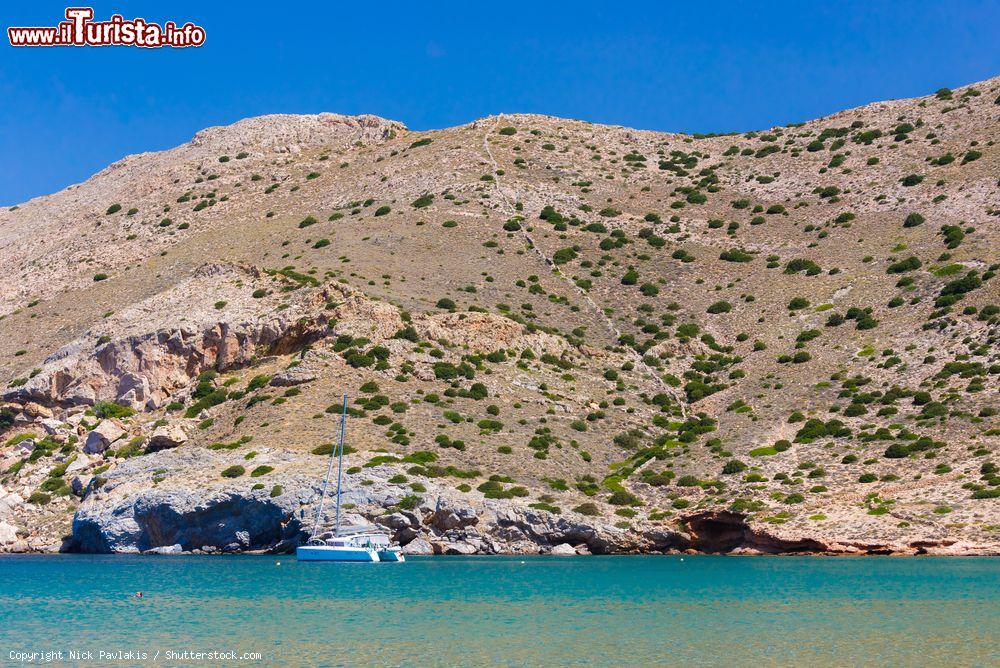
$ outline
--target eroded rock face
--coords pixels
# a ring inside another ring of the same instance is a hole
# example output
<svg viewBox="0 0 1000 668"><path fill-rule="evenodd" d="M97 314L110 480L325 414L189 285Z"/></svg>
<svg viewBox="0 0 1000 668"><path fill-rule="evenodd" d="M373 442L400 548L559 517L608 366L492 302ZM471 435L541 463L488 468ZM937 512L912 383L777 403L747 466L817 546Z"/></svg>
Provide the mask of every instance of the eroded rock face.
<svg viewBox="0 0 1000 668"><path fill-rule="evenodd" d="M216 323L204 329L177 328L111 342L101 347L93 357L80 356L74 349L60 351L59 357L49 362L40 374L21 387L6 393L5 398L18 401L28 399L66 405L83 405L108 400L139 409L153 409L164 405L174 393L188 386L193 378L206 369L224 370L245 365L256 355L278 350L291 350L323 335L326 329L325 319L309 322L289 322L279 317L262 321L243 323Z"/></svg>
<svg viewBox="0 0 1000 668"><path fill-rule="evenodd" d="M231 125L210 127L198 132L189 144L180 148L189 148L193 153L215 155L219 153L234 152L242 148L268 149L276 153L295 152L307 147L336 145L357 142L368 143L386 140L393 132L405 131L405 126L401 123L369 114L352 116L330 113L309 115L277 114L243 119Z"/></svg>
<svg viewBox="0 0 1000 668"><path fill-rule="evenodd" d="M687 516L684 521L691 534L691 544L696 550L712 553L727 553L732 552L760 554L818 553L851 551L847 549L841 549L811 537L800 537L778 536L762 529L749 526L745 514L726 511L708 511Z"/></svg>
<svg viewBox="0 0 1000 668"><path fill-rule="evenodd" d="M460 313L437 314L415 318L413 322L415 329L425 338L447 341L456 345L465 346L484 352L513 348L518 349L531 348L536 351L558 355L564 353L569 347L564 339L551 334L541 332L527 333L523 325L498 315L487 313L470 312Z"/></svg>
<svg viewBox="0 0 1000 668"><path fill-rule="evenodd" d="M400 470L387 463L344 476L344 502L351 509L340 517L344 524L376 524L386 529L410 554L597 554L695 551L709 553L754 554L797 553L852 554L999 554L1000 546L967 543L945 538L906 542L831 540L793 528L755 523L746 515L729 511L699 511L680 518L677 524L634 523L627 529L616 527L612 520L568 512L554 514L527 506L527 501L487 499L477 493L462 493L438 478L421 479L426 489L416 507L400 511L399 504L413 492L407 484L389 482ZM90 552L231 552L254 551L291 552L312 533L322 483L313 467L300 467L292 452L264 449L257 455L277 468L261 480L263 488L254 490L249 479L221 479L218 472L236 463L246 463L242 454L187 446L132 458L101 474L101 482L82 476L72 481L73 492L84 497L72 525L72 540L63 545L66 550ZM328 532L334 521L334 509L328 498L317 533Z"/></svg>
<svg viewBox="0 0 1000 668"><path fill-rule="evenodd" d="M62 348L47 359L40 373L21 386L4 392L4 399L21 403L26 414L30 408L44 417L52 417L51 410L41 405L91 405L99 401L112 401L140 410L151 410L167 404L173 396L187 389L198 374L207 369L219 371L247 366L255 357L294 352L327 334L327 315L320 307L324 294L309 294L293 307L276 311L277 303L243 303L251 300L245 284L273 287L271 279L252 267L225 265L206 265L191 279L108 320L100 331L93 331ZM211 303L222 301L228 305L223 315Z"/></svg>
<svg viewBox="0 0 1000 668"><path fill-rule="evenodd" d="M281 372L275 375L270 382L271 385L277 387L288 387L302 384L310 382L316 379L317 375L312 369L300 365Z"/></svg>
<svg viewBox="0 0 1000 668"><path fill-rule="evenodd" d="M321 486L318 478L276 472L268 477L264 489L253 490L247 482L219 480L218 471L238 460L240 455L185 446L131 459L104 474L106 481L97 489L80 484L85 497L72 523L72 539L66 549L87 552L144 552L180 546L182 551L290 551L310 534ZM397 471L390 466L379 466L345 477L344 502L354 506L344 523L376 523L388 529L410 554L478 554L547 552L564 542L594 553L637 551L645 541L605 523L601 518L554 516L522 505L466 496L429 478L426 482L428 490L420 506L414 510L392 511L410 491L407 486L387 482ZM328 501L321 527L331 527L333 508ZM273 462L291 461L272 451ZM270 489L279 484L283 491L272 498ZM151 487L151 479L159 475L164 482ZM361 485L362 477L372 484Z"/></svg>
<svg viewBox="0 0 1000 668"><path fill-rule="evenodd" d="M290 497L271 499L265 491L218 490L207 495L151 489L138 493L111 507L95 504L80 509L73 521L74 549L85 552L140 552L177 545L185 552L209 546L229 552L266 549L298 533L300 524L292 518L299 505Z"/></svg>
<svg viewBox="0 0 1000 668"><path fill-rule="evenodd" d="M443 531L474 526L479 522L477 511L468 504L457 504L453 502L440 501L429 521L433 526Z"/></svg>

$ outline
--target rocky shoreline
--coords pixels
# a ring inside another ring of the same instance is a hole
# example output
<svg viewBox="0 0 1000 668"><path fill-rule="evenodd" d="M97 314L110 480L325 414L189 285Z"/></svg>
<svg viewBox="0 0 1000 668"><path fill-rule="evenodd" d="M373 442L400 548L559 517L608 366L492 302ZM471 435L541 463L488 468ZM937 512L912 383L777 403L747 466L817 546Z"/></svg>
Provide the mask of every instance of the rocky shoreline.
<svg viewBox="0 0 1000 668"><path fill-rule="evenodd" d="M424 481L427 491L416 501L406 486L388 481L398 472L392 465L381 465L345 476L345 524L375 524L390 533L408 555L568 555L705 553L718 554L874 555L1000 555L1000 545L976 545L953 540L888 543L848 541L822 536L797 535L750 523L743 513L713 510L683 514L670 522L646 523L623 529L604 518L586 516L573 512L557 515L515 501L480 498L473 502L431 478ZM85 481L82 501L72 520L71 533L57 545L29 547L23 540L5 545L7 552L64 552L141 554L178 554L289 553L310 535L321 482L304 475L284 475L269 479L268 486L239 483L185 487L169 484L170 477L183 471L214 470L226 457L210 450L186 448L159 452L125 462L108 473L99 488L91 480ZM291 455L275 451L258 454L262 461L282 461ZM333 519L329 504L320 525L330 527Z"/></svg>
<svg viewBox="0 0 1000 668"><path fill-rule="evenodd" d="M143 456L106 459L130 438L127 425L111 418L92 426L82 438L82 452L54 456L69 488L50 505L32 505L15 492L0 492L0 553L230 554L239 553L290 553L313 534L315 507L321 492L316 455L267 447L247 453L187 445L185 430L176 424L149 425ZM889 540L862 540L761 521L748 514L725 509L705 508L654 521L621 522L612 517L539 507L519 498L490 498L487 493L458 486L393 456L376 465L348 454L343 501L345 525L375 525L388 532L411 555L557 555L658 554L935 555L968 556L1000 555L1000 544L971 542L948 536L909 534ZM83 408L61 412L58 420L44 405L21 404L19 417L44 431L52 443L70 443ZM29 464L21 471L26 490L52 479L52 472ZM48 447L28 438L13 446L13 458ZM243 476L242 466L250 458L267 477ZM333 525L332 504L327 502L320 533ZM235 467L242 470L236 479L219 478L217 471ZM16 525L34 528L30 536ZM72 510L72 523L62 519Z"/></svg>

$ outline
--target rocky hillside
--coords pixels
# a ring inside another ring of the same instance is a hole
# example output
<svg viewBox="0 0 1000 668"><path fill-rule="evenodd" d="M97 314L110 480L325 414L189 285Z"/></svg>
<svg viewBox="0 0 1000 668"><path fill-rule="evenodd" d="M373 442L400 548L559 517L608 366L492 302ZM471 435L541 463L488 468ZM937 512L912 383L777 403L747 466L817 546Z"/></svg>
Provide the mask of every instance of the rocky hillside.
<svg viewBox="0 0 1000 668"><path fill-rule="evenodd" d="M1000 278L1000 78L921 98L877 103L801 124L728 136L666 134L532 115L503 115L440 131L411 133L403 124L371 116L266 116L203 131L175 150L126 157L78 186L0 212L0 379L0 550L177 551L289 550L309 532L344 393L350 396L347 504L353 520L381 523L412 553L669 551L1000 553Z"/></svg>

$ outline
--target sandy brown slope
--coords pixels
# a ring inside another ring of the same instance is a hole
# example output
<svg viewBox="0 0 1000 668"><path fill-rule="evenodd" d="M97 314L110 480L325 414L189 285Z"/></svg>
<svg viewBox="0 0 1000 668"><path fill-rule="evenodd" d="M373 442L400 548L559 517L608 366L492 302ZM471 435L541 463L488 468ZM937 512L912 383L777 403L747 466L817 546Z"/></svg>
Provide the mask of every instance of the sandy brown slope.
<svg viewBox="0 0 1000 668"><path fill-rule="evenodd" d="M416 133L378 117L264 117L205 131L177 150L128 157L80 185L1 213L0 363L10 384L4 484L9 524L45 543L67 525L40 520L76 507L59 462L75 455L98 419L76 417L45 440L28 400L50 407L64 425L79 402L119 401L141 412L122 425L133 445L90 456L79 477L143 451L159 421L181 426L189 439L180 449L228 443L247 453L264 447L288 450L302 470L320 469L310 451L328 438L332 420L324 410L343 392L362 397L351 425L360 466L376 452L433 452L439 463L479 475L452 480L475 506L488 475L502 476L528 493L508 502L585 520L574 508L605 515L627 534L681 522L692 535L726 527L682 521L693 514L729 509L775 536L861 546L994 545L998 539L996 454L998 258L1000 79L920 98L878 103L802 124L741 135L699 137L648 132L538 116L505 115L435 132ZM260 384L305 361L315 367L293 391ZM161 348L156 333L189 328L183 354ZM189 410L210 389L225 402ZM230 334L247 353L229 357L225 343ZM15 442L24 433L34 433L33 451Z"/></svg>

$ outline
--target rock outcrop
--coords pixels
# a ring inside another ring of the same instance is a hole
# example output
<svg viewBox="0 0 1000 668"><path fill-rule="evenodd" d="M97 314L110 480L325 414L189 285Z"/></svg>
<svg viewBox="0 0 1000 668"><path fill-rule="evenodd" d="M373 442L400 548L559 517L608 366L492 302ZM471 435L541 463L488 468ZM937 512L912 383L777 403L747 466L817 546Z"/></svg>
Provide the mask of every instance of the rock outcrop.
<svg viewBox="0 0 1000 668"><path fill-rule="evenodd" d="M85 552L144 552L180 546L182 551L289 551L309 536L320 489L319 480L281 473L256 490L238 482L174 487L169 480L190 476L194 470L213 471L231 461L232 456L201 449L180 448L133 459L108 472L102 486L89 489L73 521L70 549ZM661 551L687 546L684 535L653 530L648 538L641 532L624 532L596 518L557 516L522 505L486 499L464 499L453 489L427 480L428 490L415 510L393 510L407 494L400 485L388 482L396 472L390 465L365 470L363 476L370 484L361 485L361 474L346 474L344 502L353 508L354 517L345 522L372 522L388 529L410 554L476 554L549 552L561 544L583 546L585 552L601 554L655 549ZM321 526L329 526L334 518L328 501ZM150 477L163 476L164 482L151 488Z"/></svg>
<svg viewBox="0 0 1000 668"><path fill-rule="evenodd" d="M745 514L726 511L703 511L680 516L675 524L637 525L626 530L609 524L605 519L570 513L558 515L528 507L520 502L461 497L452 489L427 479L427 492L414 510L397 509L407 491L388 480L396 474L392 466L380 466L346 476L344 502L353 509L343 518L345 524L373 523L386 529L408 554L472 555L477 554L598 554L695 552L745 554L1000 554L1000 545L973 544L954 540L931 540L908 542L840 541L814 536L783 533L751 522ZM130 460L110 472L100 488L88 487L72 525L72 537L64 549L97 553L291 551L310 536L321 483L315 478L289 473L275 475L257 489L235 482L174 486L168 483L173 476L190 478L192 470L213 471L232 461L232 456L199 449L181 448ZM333 526L332 504L327 503L320 527ZM164 475L162 486L149 486L149 478Z"/></svg>
<svg viewBox="0 0 1000 668"><path fill-rule="evenodd" d="M115 420L107 419L101 422L88 434L83 448L85 453L92 454L97 454L105 452L112 444L126 435L127 433L120 423Z"/></svg>
<svg viewBox="0 0 1000 668"><path fill-rule="evenodd" d="M210 495L179 491L169 492L154 489L138 493L124 502L110 508L100 508L94 505L82 508L73 521L73 539L75 549L85 552L141 552L177 546L184 551L210 549L225 552L239 552L272 548L283 540L297 536L299 524L291 521L298 504L291 503L291 497L269 498L267 491L220 490Z"/></svg>
<svg viewBox="0 0 1000 668"><path fill-rule="evenodd" d="M205 370L223 371L244 366L257 357L293 352L327 334L327 314L320 308L324 295L308 295L293 307L270 312L259 308L276 307L278 302L250 304L245 284L274 287L272 279L255 269L231 265L210 265L202 268L195 277L165 294L149 300L109 320L103 326L55 352L32 379L3 393L3 399L38 407L34 410L50 410L39 404L64 406L91 405L99 401L111 401L140 410L157 409L191 385L192 380ZM220 314L212 304L227 303L226 314ZM159 325L153 332L144 328Z"/></svg>
<svg viewBox="0 0 1000 668"><path fill-rule="evenodd" d="M167 424L156 427L151 434L147 446L147 452L154 452L165 449L169 449L179 447L188 441L188 437L184 430L180 425L174 424Z"/></svg>

